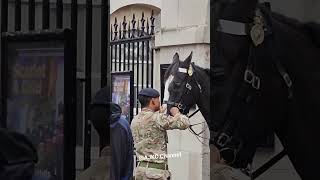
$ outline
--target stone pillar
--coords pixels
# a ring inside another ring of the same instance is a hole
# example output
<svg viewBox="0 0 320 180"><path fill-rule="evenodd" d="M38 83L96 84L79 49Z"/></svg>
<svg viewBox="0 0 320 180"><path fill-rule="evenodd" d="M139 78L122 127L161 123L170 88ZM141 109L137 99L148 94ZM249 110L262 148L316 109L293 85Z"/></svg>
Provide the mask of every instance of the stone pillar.
<svg viewBox="0 0 320 180"><path fill-rule="evenodd" d="M154 68L155 78L155 88L160 90L160 64L171 64L174 53L178 52L182 61L193 51L193 56L192 60L195 64L205 68L210 67L210 37L209 0L200 0L196 1L192 0L162 0L161 15L161 26L160 31L156 33L155 40L155 46L157 50L155 56ZM169 168L171 171L173 180L178 180L182 179L187 180L210 180L209 163L209 147L203 144L208 144L208 142L199 142L195 135L187 130L184 131L174 130L168 132L169 143L168 146L168 153L181 153L181 157L169 159ZM190 119L191 124L205 121L201 113L199 113ZM195 131L199 132L206 127L207 131L201 136L209 137L208 129L206 125L197 125L200 127L194 127Z"/></svg>

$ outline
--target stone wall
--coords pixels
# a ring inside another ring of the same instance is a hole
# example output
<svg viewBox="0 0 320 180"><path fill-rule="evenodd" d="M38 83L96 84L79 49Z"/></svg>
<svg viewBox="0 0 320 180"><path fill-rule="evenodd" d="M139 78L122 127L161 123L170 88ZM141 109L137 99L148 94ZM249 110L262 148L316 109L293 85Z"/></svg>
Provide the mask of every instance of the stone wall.
<svg viewBox="0 0 320 180"><path fill-rule="evenodd" d="M178 52L182 62L193 50L193 56L192 60L195 64L206 68L210 67L210 37L209 32L210 28L209 21L209 0L201 0L197 1L189 0L162 0L161 15L161 26L160 30L155 37L155 46L157 49L155 57L155 88L160 89L160 76L160 64L171 64L174 53ZM182 154L181 158L169 159L168 162L172 175L172 180L206 180L210 178L210 174L209 169L210 165L209 158L209 147L207 146L208 142L201 142L203 139L198 140L194 134L187 130L183 131L177 130L168 131L169 144L168 142L168 153L174 153L181 152ZM200 112L190 119L191 124L205 121ZM202 124L195 128L195 132L201 132L204 128L207 130L202 136L209 138L207 126Z"/></svg>

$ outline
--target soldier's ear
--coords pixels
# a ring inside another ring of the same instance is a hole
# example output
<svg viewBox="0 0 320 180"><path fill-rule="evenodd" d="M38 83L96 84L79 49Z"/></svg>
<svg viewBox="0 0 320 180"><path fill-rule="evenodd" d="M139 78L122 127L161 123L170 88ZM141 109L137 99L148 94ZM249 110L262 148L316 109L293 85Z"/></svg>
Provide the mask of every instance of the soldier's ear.
<svg viewBox="0 0 320 180"><path fill-rule="evenodd" d="M154 105L155 103L154 104L154 100L155 99L151 98L149 104L150 105Z"/></svg>
<svg viewBox="0 0 320 180"><path fill-rule="evenodd" d="M153 99L152 97L151 102L153 106L157 105L157 102L156 104L154 97Z"/></svg>

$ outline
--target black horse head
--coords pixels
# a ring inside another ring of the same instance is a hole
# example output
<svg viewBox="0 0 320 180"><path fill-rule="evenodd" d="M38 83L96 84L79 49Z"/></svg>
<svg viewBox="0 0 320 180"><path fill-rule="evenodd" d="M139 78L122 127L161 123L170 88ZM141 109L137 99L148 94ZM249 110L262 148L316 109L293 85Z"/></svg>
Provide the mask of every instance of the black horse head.
<svg viewBox="0 0 320 180"><path fill-rule="evenodd" d="M196 104L196 103L201 92L201 86L194 77L193 72L194 74L194 66L191 62L192 58L192 52L184 61L180 61L178 53L174 55L172 64L169 67L164 77L165 79L165 84L164 103L168 105L168 111L172 106L178 107L181 113L187 114L192 106ZM197 94L199 96L193 96Z"/></svg>
<svg viewBox="0 0 320 180"><path fill-rule="evenodd" d="M167 113L170 114L170 110L173 106L179 108L180 112L186 115L189 113L190 108L196 105L200 108L188 116L191 117L195 114L200 111L206 121L199 123L194 124L190 124L189 130L200 140L199 138L204 138L201 134L205 131L197 132L191 127L205 123L209 126L209 130L211 125L210 110L210 74L209 69L205 69L198 66L191 62L192 58L192 52L184 61L180 61L178 53L175 53L172 64L168 68L165 74L164 79L165 86L164 99L164 104L167 104Z"/></svg>
<svg viewBox="0 0 320 180"><path fill-rule="evenodd" d="M261 136L265 135L268 128L264 121L260 121L254 113L261 94L259 90L265 84L261 84L262 78L255 61L258 57L249 49L254 45L247 33L250 31L256 14L257 5L257 1L251 0L238 1L233 2L221 1L215 15L214 30L213 34L214 38L213 61L211 66L213 74L212 88L213 102L213 127L215 143L220 150L224 159L232 166L242 168L246 168L248 164L252 162L258 140Z"/></svg>
<svg viewBox="0 0 320 180"><path fill-rule="evenodd" d="M316 88L319 92L320 86L311 85L320 82L319 47L309 33L311 29L296 21L268 11L268 7L257 3L257 0L238 0L234 2L220 1L220 5L215 15L215 25L213 33L214 41L212 72L213 72L213 116L214 128L217 132L216 143L221 148L228 146L237 150L237 156L231 166L245 168L252 160L256 149L256 145L260 138L272 131L276 132L296 169L303 179L318 179L319 177L313 170L316 165L309 162L314 162L313 158L319 160L318 150L308 138L314 136L318 129L313 119L319 118L320 100Z"/></svg>
<svg viewBox="0 0 320 180"><path fill-rule="evenodd" d="M204 69L198 66L191 62L192 58L192 51L189 56L183 61L180 61L178 53L174 55L172 64L168 68L166 72L164 78L165 82L164 103L169 107L166 109L170 110L170 108L174 106L179 108L180 112L184 114L188 114L190 108L197 104L200 110L209 125L210 117L210 101L207 100L210 95L210 77L208 69Z"/></svg>

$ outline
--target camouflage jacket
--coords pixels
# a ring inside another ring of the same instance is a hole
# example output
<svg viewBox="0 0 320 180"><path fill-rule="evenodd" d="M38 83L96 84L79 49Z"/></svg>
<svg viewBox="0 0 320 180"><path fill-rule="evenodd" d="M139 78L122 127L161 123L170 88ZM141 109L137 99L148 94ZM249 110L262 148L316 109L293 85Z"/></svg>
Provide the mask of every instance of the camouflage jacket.
<svg viewBox="0 0 320 180"><path fill-rule="evenodd" d="M134 141L134 145L138 161L146 161L160 163L167 163L167 145L168 139L166 130L178 129L183 130L189 127L188 117L182 114L178 114L173 117L165 114L158 111L154 112L151 110L144 108L138 115L134 117L131 124L131 128Z"/></svg>

